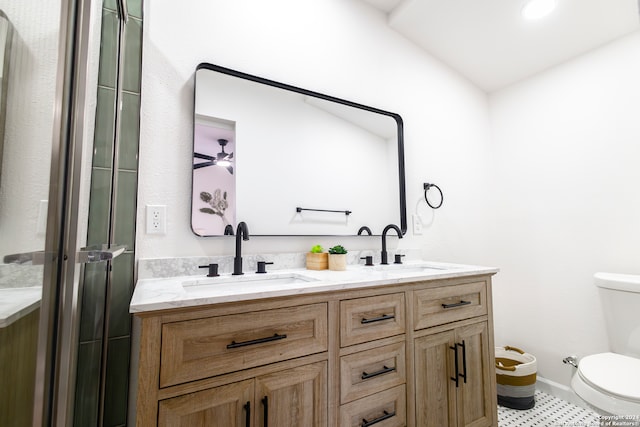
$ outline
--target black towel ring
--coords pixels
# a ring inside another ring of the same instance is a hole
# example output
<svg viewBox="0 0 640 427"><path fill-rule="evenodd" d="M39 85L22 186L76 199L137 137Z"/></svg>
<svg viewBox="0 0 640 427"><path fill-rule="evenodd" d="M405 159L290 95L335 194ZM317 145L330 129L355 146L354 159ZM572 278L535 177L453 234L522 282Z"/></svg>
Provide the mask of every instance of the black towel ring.
<svg viewBox="0 0 640 427"><path fill-rule="evenodd" d="M435 184L429 183L425 183L423 184L424 192L424 197L426 202L431 208L436 209L440 208L442 206L443 200L443 193L441 189ZM438 191L440 194L440 203L436 206L430 203L427 196L427 192L431 187L435 187Z"/></svg>

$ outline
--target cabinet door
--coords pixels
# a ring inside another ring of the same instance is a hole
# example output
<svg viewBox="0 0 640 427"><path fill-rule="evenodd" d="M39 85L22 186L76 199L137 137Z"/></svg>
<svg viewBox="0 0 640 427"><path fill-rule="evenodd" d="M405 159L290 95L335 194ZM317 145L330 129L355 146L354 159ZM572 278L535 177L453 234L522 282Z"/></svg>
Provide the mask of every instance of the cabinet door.
<svg viewBox="0 0 640 427"><path fill-rule="evenodd" d="M256 393L255 397L258 422L257 425L263 427L277 427L281 426L294 427L318 427L327 426L327 362L319 362L317 363L294 368L262 376L256 378Z"/></svg>
<svg viewBox="0 0 640 427"><path fill-rule="evenodd" d="M452 362L455 349L455 331L448 331L415 339L414 344L415 382L416 426L425 427L456 427L456 390L455 383L451 378L455 376L455 368Z"/></svg>
<svg viewBox="0 0 640 427"><path fill-rule="evenodd" d="M456 342L458 346L459 357L462 362L460 370L462 374L466 373L466 382L461 382L457 390L458 416L458 427L484 427L493 425L495 416L492 401L492 391L491 382L496 380L491 368L494 363L490 355L488 333L488 322L481 322L456 329Z"/></svg>
<svg viewBox="0 0 640 427"><path fill-rule="evenodd" d="M254 409L252 403L254 392L254 380L248 380L161 401L159 407L158 426L167 427L247 427L251 426L251 413Z"/></svg>

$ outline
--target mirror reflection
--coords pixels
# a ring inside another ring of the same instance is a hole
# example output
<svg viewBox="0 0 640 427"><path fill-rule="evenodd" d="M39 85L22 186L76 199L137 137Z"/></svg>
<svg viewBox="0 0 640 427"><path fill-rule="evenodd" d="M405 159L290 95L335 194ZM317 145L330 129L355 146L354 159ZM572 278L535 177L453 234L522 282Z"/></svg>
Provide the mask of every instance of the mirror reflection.
<svg viewBox="0 0 640 427"><path fill-rule="evenodd" d="M194 175L193 188L194 206L199 214L194 213L192 226L198 235L217 235L225 233L229 235L236 221L236 184L234 172L235 132L232 127L227 127L221 122L216 122L213 118L201 117L196 117L194 128Z"/></svg>
<svg viewBox="0 0 640 427"><path fill-rule="evenodd" d="M232 233L233 225L242 220L250 224L253 235L356 235L364 225L378 235L387 224L396 223L406 230L402 121L399 115L209 64L201 64L196 71L193 158L192 229L196 235L215 236Z"/></svg>
<svg viewBox="0 0 640 427"><path fill-rule="evenodd" d="M6 103L8 84L8 76L10 56L12 41L12 25L4 12L0 9L0 177L1 177L5 127Z"/></svg>

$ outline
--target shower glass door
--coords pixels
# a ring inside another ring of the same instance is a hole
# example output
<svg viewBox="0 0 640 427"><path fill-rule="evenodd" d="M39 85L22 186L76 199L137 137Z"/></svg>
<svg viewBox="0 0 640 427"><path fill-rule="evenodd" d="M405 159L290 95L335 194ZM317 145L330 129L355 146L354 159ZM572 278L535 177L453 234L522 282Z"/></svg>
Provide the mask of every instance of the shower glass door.
<svg viewBox="0 0 640 427"><path fill-rule="evenodd" d="M0 0L0 98L0 285L0 426L70 425L73 411L73 396L77 342L77 320L82 287L80 281L84 261L108 262L109 250L86 251L82 240L86 235L89 189L90 160L86 160L85 141L92 141L91 130L86 127L95 120L86 113L95 101L95 77L98 66L92 67L91 52L98 48L89 46L90 36L95 26L90 0ZM91 83L94 89L86 91Z"/></svg>

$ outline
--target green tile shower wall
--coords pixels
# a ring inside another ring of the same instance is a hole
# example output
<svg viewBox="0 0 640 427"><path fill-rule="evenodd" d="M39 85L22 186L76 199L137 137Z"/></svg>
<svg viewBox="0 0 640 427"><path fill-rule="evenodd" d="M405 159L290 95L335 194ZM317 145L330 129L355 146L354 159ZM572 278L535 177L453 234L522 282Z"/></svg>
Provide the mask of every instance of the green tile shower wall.
<svg viewBox="0 0 640 427"><path fill-rule="evenodd" d="M133 251L135 242L135 216L137 184L137 175L136 171L124 170L120 169L118 172L118 178L116 198L116 208L115 229L114 236L116 245L126 245L128 251Z"/></svg>
<svg viewBox="0 0 640 427"><path fill-rule="evenodd" d="M115 259L113 263L111 300L110 311L109 338L125 337L129 335L130 331L129 303L133 289L133 266L134 258L133 253L126 253Z"/></svg>
<svg viewBox="0 0 640 427"><path fill-rule="evenodd" d="M104 291L106 284L106 267L103 262L102 263L86 264L84 274L84 289L81 310L80 337L79 337L80 343L89 343L95 340L101 340L103 333L103 315L105 303L105 295Z"/></svg>
<svg viewBox="0 0 640 427"><path fill-rule="evenodd" d="M103 9L101 42L100 47L100 59L98 79L98 85L106 87L115 88L117 74L117 41L119 28L118 19L115 9L111 10Z"/></svg>
<svg viewBox="0 0 640 427"><path fill-rule="evenodd" d="M128 20L126 27L127 41L124 51L126 65L124 70L123 83L123 90L129 92L140 93L141 77L141 61L140 61L142 46L142 22L140 19L132 18ZM133 8L129 10L131 14Z"/></svg>
<svg viewBox="0 0 640 427"><path fill-rule="evenodd" d="M133 1L129 0L127 3L128 8L128 12L131 17L135 17L142 21L142 0L137 0ZM112 11L116 11L116 0L104 0L103 7Z"/></svg>
<svg viewBox="0 0 640 427"><path fill-rule="evenodd" d="M134 284L135 231L139 134L142 38L142 0L128 0L129 19L125 31L122 107L119 135L120 139L115 221L114 226L115 244L127 244L127 251L112 262L112 275L109 320L109 337L102 337L105 305L106 267L103 263L86 265L81 316L74 426L97 426L100 389L100 365L102 357L106 357L107 371L105 389L103 426L108 427L126 426L128 391L131 323L128 308ZM88 246L108 242L112 159L114 136L115 89L117 76L117 50L118 24L115 0L105 0L103 4L97 99L87 241ZM102 339L108 339L108 354L102 355Z"/></svg>
<svg viewBox="0 0 640 427"><path fill-rule="evenodd" d="M117 426L126 425L128 390L128 375L108 375L105 387L105 399L104 426ZM107 361L107 372L128 373L129 369L130 347L130 337L126 337L109 339L109 349Z"/></svg>
<svg viewBox="0 0 640 427"><path fill-rule="evenodd" d="M124 92L122 99L122 113L120 133L120 138L121 144L119 154L119 169L124 170L137 171L139 134L139 123L140 97L139 93L134 93ZM131 36L129 32L127 37Z"/></svg>
<svg viewBox="0 0 640 427"><path fill-rule="evenodd" d="M99 167L110 168L111 164L113 144L112 143L114 136L114 119L115 91L113 88L103 87L99 86L97 93L97 112L100 114L96 116L94 135L94 144L93 167Z"/></svg>
<svg viewBox="0 0 640 427"><path fill-rule="evenodd" d="M100 341L91 341L93 342L80 343L78 350L77 375L78 379L83 379L77 381L75 395L74 427L78 427L97 426L98 414L98 401L97 397L99 393L100 381L100 365L102 345Z"/></svg>

